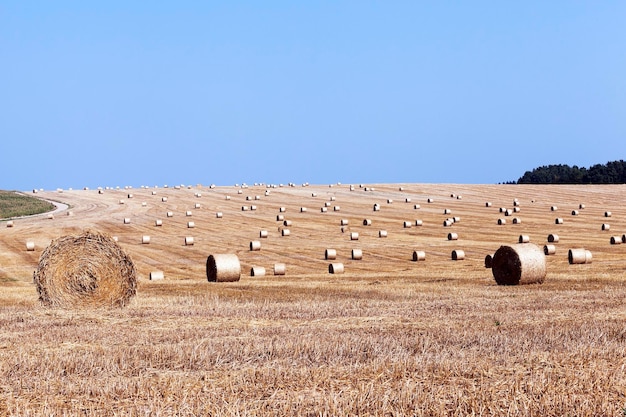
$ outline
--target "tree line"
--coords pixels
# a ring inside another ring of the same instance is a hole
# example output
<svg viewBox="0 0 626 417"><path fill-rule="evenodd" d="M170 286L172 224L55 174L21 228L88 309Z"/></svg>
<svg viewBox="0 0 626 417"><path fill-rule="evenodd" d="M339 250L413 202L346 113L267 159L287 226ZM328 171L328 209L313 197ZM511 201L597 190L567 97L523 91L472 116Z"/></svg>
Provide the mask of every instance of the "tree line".
<svg viewBox="0 0 626 417"><path fill-rule="evenodd" d="M527 172L517 180L517 184L622 184L626 183L626 162L622 160L617 161L612 161L605 164L597 164L587 168L563 164L542 166Z"/></svg>

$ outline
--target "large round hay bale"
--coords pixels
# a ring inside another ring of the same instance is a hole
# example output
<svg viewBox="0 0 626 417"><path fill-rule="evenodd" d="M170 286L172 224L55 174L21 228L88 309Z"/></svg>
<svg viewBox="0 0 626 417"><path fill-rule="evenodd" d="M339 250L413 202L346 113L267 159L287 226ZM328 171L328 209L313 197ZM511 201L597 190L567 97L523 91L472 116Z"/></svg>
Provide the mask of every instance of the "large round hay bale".
<svg viewBox="0 0 626 417"><path fill-rule="evenodd" d="M344 272L344 267L343 263L333 263L329 264L329 273L332 274L343 274Z"/></svg>
<svg viewBox="0 0 626 417"><path fill-rule="evenodd" d="M87 231L77 236L69 235L54 239L41 255L38 266L34 274L34 279L39 295L39 299L45 306L76 307L125 306L136 293L137 279L135 266L131 259L110 236L94 231Z"/></svg>
<svg viewBox="0 0 626 417"><path fill-rule="evenodd" d="M239 281L241 273L241 267L239 259L236 254L213 254L208 256L206 264L206 270L207 280L210 282L232 282Z"/></svg>
<svg viewBox="0 0 626 417"><path fill-rule="evenodd" d="M363 253L361 249L352 249L351 254L352 260L362 260L363 258Z"/></svg>
<svg viewBox="0 0 626 417"><path fill-rule="evenodd" d="M531 243L525 243L512 246L501 246L495 253L492 260L492 273L498 285L512 285L536 283L542 283L546 275L546 265L544 252L536 245Z"/></svg>
<svg viewBox="0 0 626 417"><path fill-rule="evenodd" d="M326 249L325 252L325 259L328 260L332 260L336 259L337 255L337 253L335 249Z"/></svg>

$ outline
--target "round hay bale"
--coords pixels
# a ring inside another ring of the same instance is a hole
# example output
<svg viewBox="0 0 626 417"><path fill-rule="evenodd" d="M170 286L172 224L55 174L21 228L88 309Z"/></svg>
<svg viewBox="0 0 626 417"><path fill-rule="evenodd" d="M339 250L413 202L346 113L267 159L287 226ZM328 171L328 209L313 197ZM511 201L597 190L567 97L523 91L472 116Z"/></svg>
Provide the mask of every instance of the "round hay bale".
<svg viewBox="0 0 626 417"><path fill-rule="evenodd" d="M129 218L124 218L123 223L124 224L129 224L131 223L131 219Z"/></svg>
<svg viewBox="0 0 626 417"><path fill-rule="evenodd" d="M273 267L274 276L275 275L285 275L286 273L286 265L283 263L275 263Z"/></svg>
<svg viewBox="0 0 626 417"><path fill-rule="evenodd" d="M420 209L421 206L419 204L415 204L413 208L416 209Z"/></svg>
<svg viewBox="0 0 626 417"><path fill-rule="evenodd" d="M73 214L73 211L69 210L71 211L67 211L67 216L73 216L74 212Z"/></svg>
<svg viewBox="0 0 626 417"><path fill-rule="evenodd" d="M387 199L387 204L392 204L393 203L393 199Z"/></svg>
<svg viewBox="0 0 626 417"><path fill-rule="evenodd" d="M453 250L451 253L451 259L456 261L457 260L461 260L465 259L465 252L462 250Z"/></svg>
<svg viewBox="0 0 626 417"><path fill-rule="evenodd" d="M423 225L423 221L419 219L417 219L417 221L416 219L414 223L415 225L416 226L421 226Z"/></svg>
<svg viewBox="0 0 626 417"><path fill-rule="evenodd" d="M256 241L252 241L249 243L249 247L250 251L260 251L261 247L261 243L262 242L254 240Z"/></svg>
<svg viewBox="0 0 626 417"><path fill-rule="evenodd" d="M268 238L269 234L267 230L260 230L259 235L260 238Z"/></svg>
<svg viewBox="0 0 626 417"><path fill-rule="evenodd" d="M498 285L512 285L536 283L542 283L546 275L546 265L544 252L538 246L529 243L512 246L502 246L495 252L492 262L492 273Z"/></svg>
<svg viewBox="0 0 626 417"><path fill-rule="evenodd" d="M451 212L451 210L446 208L446 209L443 210L443 213L444 215L452 213Z"/></svg>
<svg viewBox="0 0 626 417"><path fill-rule="evenodd" d="M249 207L244 205L244 206L241 207L241 210L244 211L248 211L249 209Z"/></svg>
<svg viewBox="0 0 626 417"><path fill-rule="evenodd" d="M426 257L426 255L425 251L413 251L412 260L416 262L419 261L424 261Z"/></svg>
<svg viewBox="0 0 626 417"><path fill-rule="evenodd" d="M328 260L332 260L336 259L337 255L337 253L335 249L326 249L325 252L325 259Z"/></svg>
<svg viewBox="0 0 626 417"><path fill-rule="evenodd" d="M142 238L142 244L149 244L150 242L150 236L146 235L143 235Z"/></svg>
<svg viewBox="0 0 626 417"><path fill-rule="evenodd" d="M189 221L187 224L187 227L190 228L195 228L195 223L193 221Z"/></svg>
<svg viewBox="0 0 626 417"><path fill-rule="evenodd" d="M486 202L485 205L485 207L492 207L492 203L490 202Z"/></svg>
<svg viewBox="0 0 626 417"><path fill-rule="evenodd" d="M612 245L621 244L622 242L622 237L620 236L612 236L610 239L610 244Z"/></svg>
<svg viewBox="0 0 626 417"><path fill-rule="evenodd" d="M288 227L292 226L293 222L290 220L284 220L283 222L283 226Z"/></svg>
<svg viewBox="0 0 626 417"><path fill-rule="evenodd" d="M405 203L410 203L411 202L411 198L405 198Z"/></svg>
<svg viewBox="0 0 626 417"><path fill-rule="evenodd" d="M458 234L456 233L448 233L447 238L450 241L454 240L458 240Z"/></svg>
<svg viewBox="0 0 626 417"><path fill-rule="evenodd" d="M230 195L226 195L225 198L225 200L231 200L231 196Z"/></svg>
<svg viewBox="0 0 626 417"><path fill-rule="evenodd" d="M286 208L284 207L280 207L279 210L280 213L286 212Z"/></svg>
<svg viewBox="0 0 626 417"><path fill-rule="evenodd" d="M498 225L505 225L506 223L506 219L502 218L501 218L499 219L498 220Z"/></svg>
<svg viewBox="0 0 626 417"><path fill-rule="evenodd" d="M530 241L530 236L528 235L520 235L518 241L520 243L529 243Z"/></svg>
<svg viewBox="0 0 626 417"><path fill-rule="evenodd" d="M579 205L579 209L585 209L585 204L581 203Z"/></svg>
<svg viewBox="0 0 626 417"><path fill-rule="evenodd" d="M329 264L329 273L332 274L343 274L344 272L344 267L343 263L333 263Z"/></svg>
<svg viewBox="0 0 626 417"><path fill-rule="evenodd" d="M515 224L519 224L521 223L521 219L517 217L516 217L512 219L512 223Z"/></svg>
<svg viewBox="0 0 626 417"><path fill-rule="evenodd" d="M192 215L192 211L188 211L190 210L186 211L185 215L189 217L193 216Z"/></svg>
<svg viewBox="0 0 626 417"><path fill-rule="evenodd" d="M10 221L7 221L6 226L8 228L10 228L14 226L14 222L12 220L8 220Z"/></svg>
<svg viewBox="0 0 626 417"><path fill-rule="evenodd" d="M281 230L281 236L289 236L290 234L290 230L286 228Z"/></svg>
<svg viewBox="0 0 626 417"><path fill-rule="evenodd" d="M563 224L563 219L561 218L556 218L555 220L555 224Z"/></svg>
<svg viewBox="0 0 626 417"><path fill-rule="evenodd" d="M385 238L389 235L388 234L386 230L379 230L379 238Z"/></svg>
<svg viewBox="0 0 626 417"><path fill-rule="evenodd" d="M173 217L174 213L170 211L169 210L166 214L168 218Z"/></svg>
<svg viewBox="0 0 626 417"><path fill-rule="evenodd" d="M456 217L452 217L453 224L454 223L459 223L461 220L462 219L458 216L454 216Z"/></svg>
<svg viewBox="0 0 626 417"><path fill-rule="evenodd" d="M462 199L462 195L457 195L456 198L457 200L461 200Z"/></svg>
<svg viewBox="0 0 626 417"><path fill-rule="evenodd" d="M280 214L276 216L276 221L284 221L284 215Z"/></svg>
<svg viewBox="0 0 626 417"><path fill-rule="evenodd" d="M207 257L206 268L207 280L210 282L232 282L239 281L241 273L241 267L239 259L236 254L212 254Z"/></svg>
<svg viewBox="0 0 626 417"><path fill-rule="evenodd" d="M167 202L168 200L168 198L167 197L163 197L161 198L162 202Z"/></svg>
<svg viewBox="0 0 626 417"><path fill-rule="evenodd" d="M125 200L120 199L119 202L120 205L125 204L124 201Z"/></svg>
<svg viewBox="0 0 626 417"><path fill-rule="evenodd" d="M404 221L403 226L405 228L411 228L412 226L412 222L408 221Z"/></svg>
<svg viewBox="0 0 626 417"><path fill-rule="evenodd" d="M492 268L493 260L493 256L494 255L488 254L485 256L484 263L485 268Z"/></svg>
<svg viewBox="0 0 626 417"><path fill-rule="evenodd" d="M326 213L328 211L327 207L321 207L320 209L321 213Z"/></svg>
<svg viewBox="0 0 626 417"><path fill-rule="evenodd" d="M554 255L556 252L556 246L552 244L547 244L543 246L544 251L544 255Z"/></svg>
<svg viewBox="0 0 626 417"><path fill-rule="evenodd" d="M592 254L590 251L583 248L577 248L573 249L568 249L568 260L569 264L586 264L592 262Z"/></svg>
<svg viewBox="0 0 626 417"><path fill-rule="evenodd" d="M201 208L201 204L199 203L195 203L194 206L195 209L197 209Z"/></svg>
<svg viewBox="0 0 626 417"><path fill-rule="evenodd" d="M29 240L29 241L26 242L26 250L29 251L34 251L35 249L35 244L34 242Z"/></svg>
<svg viewBox="0 0 626 417"><path fill-rule="evenodd" d="M505 216L511 216L513 214L513 210L509 209L506 209L504 213Z"/></svg>
<svg viewBox="0 0 626 417"><path fill-rule="evenodd" d="M515 206L519 206L519 200L515 199L514 201L513 199L513 205Z"/></svg>
<svg viewBox="0 0 626 417"><path fill-rule="evenodd" d="M343 226L345 226L349 224L349 220L347 219L341 219L340 221L340 225Z"/></svg>
<svg viewBox="0 0 626 417"><path fill-rule="evenodd" d="M155 226L158 226L156 227L162 226L162 220L158 219L156 220L155 221Z"/></svg>
<svg viewBox="0 0 626 417"><path fill-rule="evenodd" d="M164 280L164 272L162 271L151 271L149 275L149 280L153 281L160 280Z"/></svg>
<svg viewBox="0 0 626 417"><path fill-rule="evenodd" d="M604 217L611 217L612 215L613 214L609 211L607 211L604 213Z"/></svg>
<svg viewBox="0 0 626 417"><path fill-rule="evenodd" d="M135 266L131 259L110 236L95 231L87 231L79 235L68 235L53 240L40 256L39 263L33 277L39 294L39 299L45 306L72 307L88 307L125 306L136 293L137 279Z"/></svg>
<svg viewBox="0 0 626 417"><path fill-rule="evenodd" d="M259 277L261 276L265 276L266 272L265 268L263 267L261 267L255 266L251 268L251 276L255 276Z"/></svg>
<svg viewBox="0 0 626 417"><path fill-rule="evenodd" d="M603 224L602 225L601 230L606 231L610 230L610 225L605 223Z"/></svg>
<svg viewBox="0 0 626 417"><path fill-rule="evenodd" d="M547 241L551 243L558 243L559 241L559 236L556 234L549 234L547 238Z"/></svg>
<svg viewBox="0 0 626 417"><path fill-rule="evenodd" d="M194 238L189 236L187 238L186 236L184 242L185 246L193 246L194 244Z"/></svg>
<svg viewBox="0 0 626 417"><path fill-rule="evenodd" d="M450 219L446 219L445 221L444 219L443 226L445 227L449 227L453 225L453 221Z"/></svg>
<svg viewBox="0 0 626 417"><path fill-rule="evenodd" d="M341 210L340 206L334 206L333 209L333 211L337 212Z"/></svg>
<svg viewBox="0 0 626 417"><path fill-rule="evenodd" d="M300 210L300 212L305 213L303 212L307 212L307 208L305 207L301 207Z"/></svg>
<svg viewBox="0 0 626 417"><path fill-rule="evenodd" d="M380 211L380 205L378 204L374 204L373 209L373 211Z"/></svg>
<svg viewBox="0 0 626 417"><path fill-rule="evenodd" d="M223 213L221 212L216 212L216 218L223 218Z"/></svg>
<svg viewBox="0 0 626 417"><path fill-rule="evenodd" d="M363 258L363 253L361 249L352 249L351 254L352 261L353 260L362 260Z"/></svg>
<svg viewBox="0 0 626 417"><path fill-rule="evenodd" d="M573 216L577 216L579 213L579 211L577 210L572 210L571 215Z"/></svg>
<svg viewBox="0 0 626 417"><path fill-rule="evenodd" d="M557 211L558 209L558 207L556 206L551 206L551 211Z"/></svg>
<svg viewBox="0 0 626 417"><path fill-rule="evenodd" d="M434 201L434 199L430 198L428 198L427 201L429 203L433 203Z"/></svg>
<svg viewBox="0 0 626 417"><path fill-rule="evenodd" d="M328 201L324 203L324 207L329 207L333 204L332 203Z"/></svg>
<svg viewBox="0 0 626 417"><path fill-rule="evenodd" d="M350 240L358 240L359 238L359 233L357 232L351 232L350 236Z"/></svg>
<svg viewBox="0 0 626 417"><path fill-rule="evenodd" d="M142 202L141 205L142 207L146 207L147 205L147 203L146 202Z"/></svg>
<svg viewBox="0 0 626 417"><path fill-rule="evenodd" d="M506 212L507 209L503 207L500 207L499 210L500 213L502 213Z"/></svg>
<svg viewBox="0 0 626 417"><path fill-rule="evenodd" d="M363 221L363 225L366 226L371 226L372 224L372 220L370 219L364 219Z"/></svg>
<svg viewBox="0 0 626 417"><path fill-rule="evenodd" d="M518 206L517 206L513 208L513 212L515 213L519 213L521 210L522 209Z"/></svg>
<svg viewBox="0 0 626 417"><path fill-rule="evenodd" d="M250 208L251 211L253 211L257 210L257 206L255 205L251 205Z"/></svg>

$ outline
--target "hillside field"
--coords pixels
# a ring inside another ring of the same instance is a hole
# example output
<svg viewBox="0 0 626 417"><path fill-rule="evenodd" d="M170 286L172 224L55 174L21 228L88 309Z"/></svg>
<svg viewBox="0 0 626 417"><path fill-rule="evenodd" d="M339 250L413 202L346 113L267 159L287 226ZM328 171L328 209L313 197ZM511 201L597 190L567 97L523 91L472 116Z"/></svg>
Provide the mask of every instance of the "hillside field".
<svg viewBox="0 0 626 417"><path fill-rule="evenodd" d="M265 416L468 416L613 416L626 415L626 244L610 244L626 233L626 185L307 184L283 185L146 187L40 191L35 196L68 204L68 210L44 215L0 221L0 415ZM54 238L90 229L113 235L136 264L139 290L128 307L117 309L65 309L40 307L32 276L42 252ZM498 286L483 260L503 245L516 245L521 234L543 249L549 234L559 235L555 254L546 256L547 275L544 284ZM208 254L237 253L243 270L239 282L213 283L205 279ZM567 253L571 248L585 248L594 255L591 264L569 265ZM329 274L329 262L343 263L344 274ZM274 276L274 264L285 263L286 275ZM336 249L337 260L325 260L325 249ZM425 261L412 261L414 250L426 252ZM152 271L163 271L163 281L149 281ZM451 260L452 250L463 250L466 259ZM266 276L251 276L251 268L265 267ZM362 250L362 260L350 259L353 248ZM250 251L251 241L260 241L261 250ZM35 250L26 251L26 241L34 242ZM458 233L458 240L448 240L448 233ZM193 237L194 245L185 245L185 237ZM150 236L150 244L142 243L142 236ZM455 219L449 227L443 220Z"/></svg>

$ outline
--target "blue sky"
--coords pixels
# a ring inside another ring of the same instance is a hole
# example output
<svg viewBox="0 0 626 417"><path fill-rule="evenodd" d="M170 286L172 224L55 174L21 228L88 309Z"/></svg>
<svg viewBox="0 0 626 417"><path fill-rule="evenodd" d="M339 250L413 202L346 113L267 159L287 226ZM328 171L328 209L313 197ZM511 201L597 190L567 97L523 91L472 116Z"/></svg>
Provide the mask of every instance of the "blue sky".
<svg viewBox="0 0 626 417"><path fill-rule="evenodd" d="M495 183L515 179L537 166L560 163L583 166L626 158L626 1L535 1L511 2L481 1L275 1L251 2L175 1L3 1L0 5L0 189L69 188L127 185L270 183L377 183L388 182Z"/></svg>

